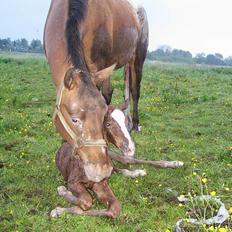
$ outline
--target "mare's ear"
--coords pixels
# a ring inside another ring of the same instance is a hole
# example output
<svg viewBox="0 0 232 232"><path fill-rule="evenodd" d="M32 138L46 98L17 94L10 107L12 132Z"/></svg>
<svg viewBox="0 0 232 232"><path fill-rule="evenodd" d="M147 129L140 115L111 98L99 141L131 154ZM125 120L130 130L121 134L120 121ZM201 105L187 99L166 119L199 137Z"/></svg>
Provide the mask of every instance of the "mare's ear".
<svg viewBox="0 0 232 232"><path fill-rule="evenodd" d="M78 84L79 77L78 79L77 77L79 73L80 76L80 71L79 71L74 68L70 68L66 73L64 79L64 86L70 90L77 86Z"/></svg>
<svg viewBox="0 0 232 232"><path fill-rule="evenodd" d="M113 64L113 65L109 67L99 71L95 73L93 73L93 80L96 85L106 80L112 76L113 74L113 72L116 66L116 64Z"/></svg>

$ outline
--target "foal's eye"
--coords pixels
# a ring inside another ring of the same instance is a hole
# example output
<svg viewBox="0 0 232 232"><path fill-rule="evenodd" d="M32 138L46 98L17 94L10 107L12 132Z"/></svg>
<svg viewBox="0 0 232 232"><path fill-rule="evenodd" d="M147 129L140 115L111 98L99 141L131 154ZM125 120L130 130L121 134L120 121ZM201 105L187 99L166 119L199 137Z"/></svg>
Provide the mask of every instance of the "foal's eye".
<svg viewBox="0 0 232 232"><path fill-rule="evenodd" d="M106 127L110 127L111 125L110 121L109 123L108 121L106 124Z"/></svg>

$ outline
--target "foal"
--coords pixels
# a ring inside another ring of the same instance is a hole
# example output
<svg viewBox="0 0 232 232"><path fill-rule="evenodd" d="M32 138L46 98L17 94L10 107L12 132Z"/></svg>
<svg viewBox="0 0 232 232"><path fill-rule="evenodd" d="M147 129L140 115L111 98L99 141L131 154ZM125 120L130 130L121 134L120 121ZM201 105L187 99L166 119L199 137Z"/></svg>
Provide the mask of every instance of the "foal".
<svg viewBox="0 0 232 232"><path fill-rule="evenodd" d="M108 184L108 180L106 178L100 182L89 181L85 173L82 161L73 155L73 151L72 146L65 142L58 151L56 157L56 164L64 179L67 184L67 190L65 186L58 187L58 194L66 199L70 203L77 206L70 208L56 208L51 213L51 217L57 217L65 213L70 213L79 215L100 216L111 218L115 218L119 215L121 208L120 204ZM116 109L110 108L104 120L104 134L107 141L113 144L123 152L126 157L134 157L135 147L130 135L126 128L125 121L125 117L123 113L120 109ZM100 201L108 208L104 210L91 210L92 204L92 196L88 190L92 190ZM147 174L143 171L139 170L132 172L125 170L115 169L115 171L120 172L125 175L132 177L143 176ZM101 149L107 149L106 147Z"/></svg>

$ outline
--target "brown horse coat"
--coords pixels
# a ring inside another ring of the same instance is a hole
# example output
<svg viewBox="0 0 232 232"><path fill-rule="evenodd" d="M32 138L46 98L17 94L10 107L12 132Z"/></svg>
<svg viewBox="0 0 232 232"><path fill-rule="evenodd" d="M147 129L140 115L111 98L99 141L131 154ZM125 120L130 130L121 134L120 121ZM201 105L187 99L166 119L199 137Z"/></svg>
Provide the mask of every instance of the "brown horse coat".
<svg viewBox="0 0 232 232"><path fill-rule="evenodd" d="M141 27L136 9L126 0L82 0L83 5L87 4L84 20L82 19L79 25L79 29L84 56L81 58L86 65L90 73L96 73L96 72L111 66L117 63L117 67L121 67L130 61L135 55L135 53L140 34ZM52 0L45 28L44 39L45 50L52 73L53 81L58 88L68 68L73 65L73 61L69 63L68 56L67 33L66 27L69 16L69 2L74 2L76 1L60 0ZM75 27L78 26L76 21ZM84 65L80 63L79 66Z"/></svg>

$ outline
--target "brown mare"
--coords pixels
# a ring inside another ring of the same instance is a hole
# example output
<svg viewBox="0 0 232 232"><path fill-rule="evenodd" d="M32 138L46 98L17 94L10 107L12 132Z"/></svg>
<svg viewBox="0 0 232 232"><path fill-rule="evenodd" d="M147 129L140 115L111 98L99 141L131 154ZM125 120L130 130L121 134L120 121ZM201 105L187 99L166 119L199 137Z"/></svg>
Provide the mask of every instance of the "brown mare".
<svg viewBox="0 0 232 232"><path fill-rule="evenodd" d="M107 148L107 141L112 142L117 146L116 141L110 141L110 134L105 133L104 122L106 115L109 110L108 105L111 100L112 91L110 79L114 69L122 67L129 62L130 68L130 88L132 97L134 101L133 114L133 125L134 129L138 129L138 103L143 64L146 55L148 40L148 29L145 11L141 8L137 9L127 0L52 0L45 27L44 40L45 51L52 74L52 78L57 90L57 100L54 121L57 128L62 137L71 145L72 150L68 144L62 151L64 155L70 155L71 153L81 162L81 169L84 173L84 179L93 184L91 187L95 192L100 194L99 199L103 201L108 207L108 215L97 211L93 215L100 216L116 217L120 208L118 201L115 207L117 208L116 213L112 213L111 208L112 199L116 202L116 199L108 186L107 181L111 174L113 169ZM81 205L77 202L82 198L78 198L76 204L80 207L75 207L74 211L79 214L83 210L89 209L89 207L80 209ZM120 148L129 151L130 144L125 145ZM102 87L103 98L96 85ZM134 152L124 152L125 155L133 156ZM81 189L84 191L87 186L82 185ZM79 182L86 184L83 179Z"/></svg>

